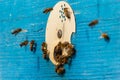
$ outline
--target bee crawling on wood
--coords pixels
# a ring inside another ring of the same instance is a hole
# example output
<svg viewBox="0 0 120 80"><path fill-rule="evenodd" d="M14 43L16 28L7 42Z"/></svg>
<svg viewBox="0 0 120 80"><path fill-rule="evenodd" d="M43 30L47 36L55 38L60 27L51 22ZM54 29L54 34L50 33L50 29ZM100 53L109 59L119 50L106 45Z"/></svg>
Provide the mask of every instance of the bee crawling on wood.
<svg viewBox="0 0 120 80"><path fill-rule="evenodd" d="M26 46L27 45L29 41L27 40L26 40L20 43L21 48L22 46Z"/></svg>
<svg viewBox="0 0 120 80"><path fill-rule="evenodd" d="M44 42L42 44L41 50L42 48L43 53L43 57L44 59L49 60L49 51L47 49L47 44L48 43Z"/></svg>
<svg viewBox="0 0 120 80"><path fill-rule="evenodd" d="M69 57L62 55L57 59L59 59L59 63L64 65L65 64L69 63L68 62Z"/></svg>
<svg viewBox="0 0 120 80"><path fill-rule="evenodd" d="M71 56L75 55L76 51L72 44L69 44L67 47L67 52L69 57L73 57Z"/></svg>
<svg viewBox="0 0 120 80"><path fill-rule="evenodd" d="M55 72L60 75L64 74L65 72L65 70L62 64L58 64L60 65L56 65Z"/></svg>
<svg viewBox="0 0 120 80"><path fill-rule="evenodd" d="M41 50L42 48L43 53L46 52L47 48L47 44L48 43L44 42L42 44Z"/></svg>
<svg viewBox="0 0 120 80"><path fill-rule="evenodd" d="M12 34L16 35L15 36L23 30L20 28L18 28L14 30L10 33Z"/></svg>
<svg viewBox="0 0 120 80"><path fill-rule="evenodd" d="M36 51L36 46L37 46L34 40L31 40L30 45L30 50L34 52Z"/></svg>
<svg viewBox="0 0 120 80"><path fill-rule="evenodd" d="M62 54L62 43L60 42L55 46L54 51L54 58L58 63L60 59L59 59Z"/></svg>
<svg viewBox="0 0 120 80"><path fill-rule="evenodd" d="M43 58L47 60L49 60L49 56L48 52L44 52L43 54Z"/></svg>
<svg viewBox="0 0 120 80"><path fill-rule="evenodd" d="M68 42L64 42L64 44L63 44L65 52L67 52L67 56L70 57L72 57L75 53L76 52L74 46Z"/></svg>
<svg viewBox="0 0 120 80"><path fill-rule="evenodd" d="M62 44L62 48L64 48L68 46L69 44L69 42L65 42L63 43Z"/></svg>
<svg viewBox="0 0 120 80"><path fill-rule="evenodd" d="M69 8L64 8L64 12L65 16L69 19L71 18L71 15L69 14L71 14L69 10L67 9Z"/></svg>
<svg viewBox="0 0 120 80"><path fill-rule="evenodd" d="M56 47L55 45L54 52L56 55L62 55L62 46L61 48L62 43L60 41Z"/></svg>
<svg viewBox="0 0 120 80"><path fill-rule="evenodd" d="M46 14L47 14L47 13L52 11L54 9L52 8L47 8L42 12Z"/></svg>
<svg viewBox="0 0 120 80"><path fill-rule="evenodd" d="M96 25L96 23L97 25L99 21L98 20L94 20L92 21L87 25L91 26L91 27Z"/></svg>

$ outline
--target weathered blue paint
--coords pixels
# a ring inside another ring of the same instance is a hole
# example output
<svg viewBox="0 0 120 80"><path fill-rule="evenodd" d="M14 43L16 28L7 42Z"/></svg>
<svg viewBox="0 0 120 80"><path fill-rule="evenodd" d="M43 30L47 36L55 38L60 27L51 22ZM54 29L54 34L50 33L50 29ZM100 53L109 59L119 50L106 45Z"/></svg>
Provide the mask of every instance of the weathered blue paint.
<svg viewBox="0 0 120 80"><path fill-rule="evenodd" d="M67 80L71 79L76 80L76 79L81 80L120 80L120 26L120 0L67 0L67 1L72 7L75 13L76 19L76 32L73 36L72 38L72 42L75 46L77 51L76 57L74 58L71 66L70 67L66 65L66 72L64 76L60 76L55 73L54 70L54 65L50 62L51 61L47 62L42 58L42 53L40 49L40 46L45 39L45 31L47 19L49 15L48 14L46 15L41 12L45 9L44 8L55 6L54 5L60 0L0 0L0 80L54 80ZM25 48L20 48L19 45L20 42L26 39L30 40L34 39L37 43L37 50L35 54L31 52L30 51L28 46ZM111 39L109 43L107 43L103 40L99 40L99 38L100 34L98 30L101 30L108 33ZM15 36L11 35L11 30L17 28L20 27L24 29L27 29L29 31L26 33L20 33L19 35ZM93 19L99 19L100 21L98 25L97 25L92 29L88 27L88 23L92 20L95 20ZM40 28L40 32L34 32L38 30L39 30Z"/></svg>

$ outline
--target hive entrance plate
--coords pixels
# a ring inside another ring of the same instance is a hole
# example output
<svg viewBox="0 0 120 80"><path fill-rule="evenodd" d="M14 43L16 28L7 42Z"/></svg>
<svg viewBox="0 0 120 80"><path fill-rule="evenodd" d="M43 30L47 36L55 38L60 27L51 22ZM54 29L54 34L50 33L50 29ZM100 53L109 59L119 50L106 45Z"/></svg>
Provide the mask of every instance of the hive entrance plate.
<svg viewBox="0 0 120 80"><path fill-rule="evenodd" d="M73 11L69 4L64 1L61 1L59 2L54 6L52 11L51 12L48 19L46 30L46 35L45 39L47 44L47 48L49 52L50 52L49 57L53 64L57 65L58 63L54 60L54 56L53 54L55 46L59 43L57 42L62 42L69 41L67 42L71 43L71 36L74 31L75 33L75 19ZM68 8L69 9L71 18L69 19L65 16L64 12L64 8ZM57 35L59 34L63 34L59 37Z"/></svg>

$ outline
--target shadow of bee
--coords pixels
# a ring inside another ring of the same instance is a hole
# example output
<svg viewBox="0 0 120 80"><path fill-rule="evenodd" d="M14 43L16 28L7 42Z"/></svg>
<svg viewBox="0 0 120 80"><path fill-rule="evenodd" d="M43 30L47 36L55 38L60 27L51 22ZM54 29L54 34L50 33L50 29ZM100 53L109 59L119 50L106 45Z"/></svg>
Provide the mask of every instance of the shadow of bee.
<svg viewBox="0 0 120 80"><path fill-rule="evenodd" d="M100 22L98 20L94 20L92 21L88 24L88 25L92 27L93 26L94 26Z"/></svg>
<svg viewBox="0 0 120 80"><path fill-rule="evenodd" d="M25 46L30 42L27 40L24 41L20 43L20 47Z"/></svg>
<svg viewBox="0 0 120 80"><path fill-rule="evenodd" d="M14 30L10 33L12 34L16 36L16 35L22 31L22 30L23 29L19 28Z"/></svg>
<svg viewBox="0 0 120 80"><path fill-rule="evenodd" d="M47 14L47 13L52 11L54 9L52 8L47 8L42 12L46 14Z"/></svg>

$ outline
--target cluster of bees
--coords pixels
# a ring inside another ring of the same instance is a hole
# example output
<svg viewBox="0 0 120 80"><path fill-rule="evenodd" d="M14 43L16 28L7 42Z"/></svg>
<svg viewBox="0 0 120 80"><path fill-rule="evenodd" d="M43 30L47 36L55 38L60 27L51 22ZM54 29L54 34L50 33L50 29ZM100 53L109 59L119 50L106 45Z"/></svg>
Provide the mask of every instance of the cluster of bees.
<svg viewBox="0 0 120 80"><path fill-rule="evenodd" d="M75 53L75 50L73 45L68 42L64 42L64 43L59 42L55 47L54 50L54 57L55 61L59 63L60 64L56 65L55 72L59 74L64 74L65 73L64 64L66 64L70 62L70 60ZM50 53L47 49L47 44L48 43L44 42L42 44L41 50L42 49L43 54L43 58L47 60L49 60L49 53ZM67 9L69 8L64 8L64 10L63 10L66 17L69 19L71 18L71 15L69 14L71 14L69 10ZM54 9L52 8L47 8L42 12L46 14L52 11ZM60 30L59 29L57 35L59 39L62 37L62 31Z"/></svg>
<svg viewBox="0 0 120 80"><path fill-rule="evenodd" d="M56 62L58 62L57 66L56 64L55 72L59 74L61 74L65 73L64 64L69 64L71 60L69 60L73 58L71 57L74 56L76 51L75 50L74 46L68 42L64 42L64 43L59 42L55 47L54 49L54 53L52 54L54 54L54 58ZM42 48L43 54L43 58L47 60L49 59L49 51L47 49L47 43L43 42L42 45L41 50Z"/></svg>
<svg viewBox="0 0 120 80"><path fill-rule="evenodd" d="M70 63L70 59L72 59L72 56L75 55L76 50L75 49L73 45L71 43L67 42L60 42L55 46L54 51L53 55L54 53L54 58L57 63L58 61L58 65L56 65L55 72L58 74L64 74L65 72L64 65ZM44 42L42 44L41 50L42 49L43 54L43 58L47 60L49 60L49 53L50 53L47 48L47 44L48 43ZM30 50L30 51L35 52L36 48L36 42L33 40L30 41ZM64 8L64 12L65 16L69 19L71 18L70 11L69 12L68 8ZM87 25L92 27L95 26L97 24L98 24L99 21L98 20L94 20L92 21ZM102 33L101 31L101 38L105 38L103 39L108 40L110 39L107 33ZM16 29L10 34L16 35L15 36L23 30L20 28ZM24 41L20 43L20 47L27 46L29 43L29 41L27 40ZM48 8L44 10L43 13L47 14L48 13L52 11L54 9L52 8ZM57 34L59 39L60 38L62 37L62 32L60 29Z"/></svg>
<svg viewBox="0 0 120 80"><path fill-rule="evenodd" d="M69 64L73 56L74 56L76 51L75 50L74 46L68 42L64 42L64 43L59 42L55 47L54 50L54 58L57 63L58 61L58 65L56 65L55 72L59 74L61 74L65 73L64 64Z"/></svg>
<svg viewBox="0 0 120 80"><path fill-rule="evenodd" d="M36 50L36 45L35 40L31 40L30 43L30 51L35 52ZM14 30L10 33L16 36L18 33L22 32L22 29L20 28L18 28ZM26 40L24 41L19 44L21 46L19 47L27 46L29 42L30 41Z"/></svg>

